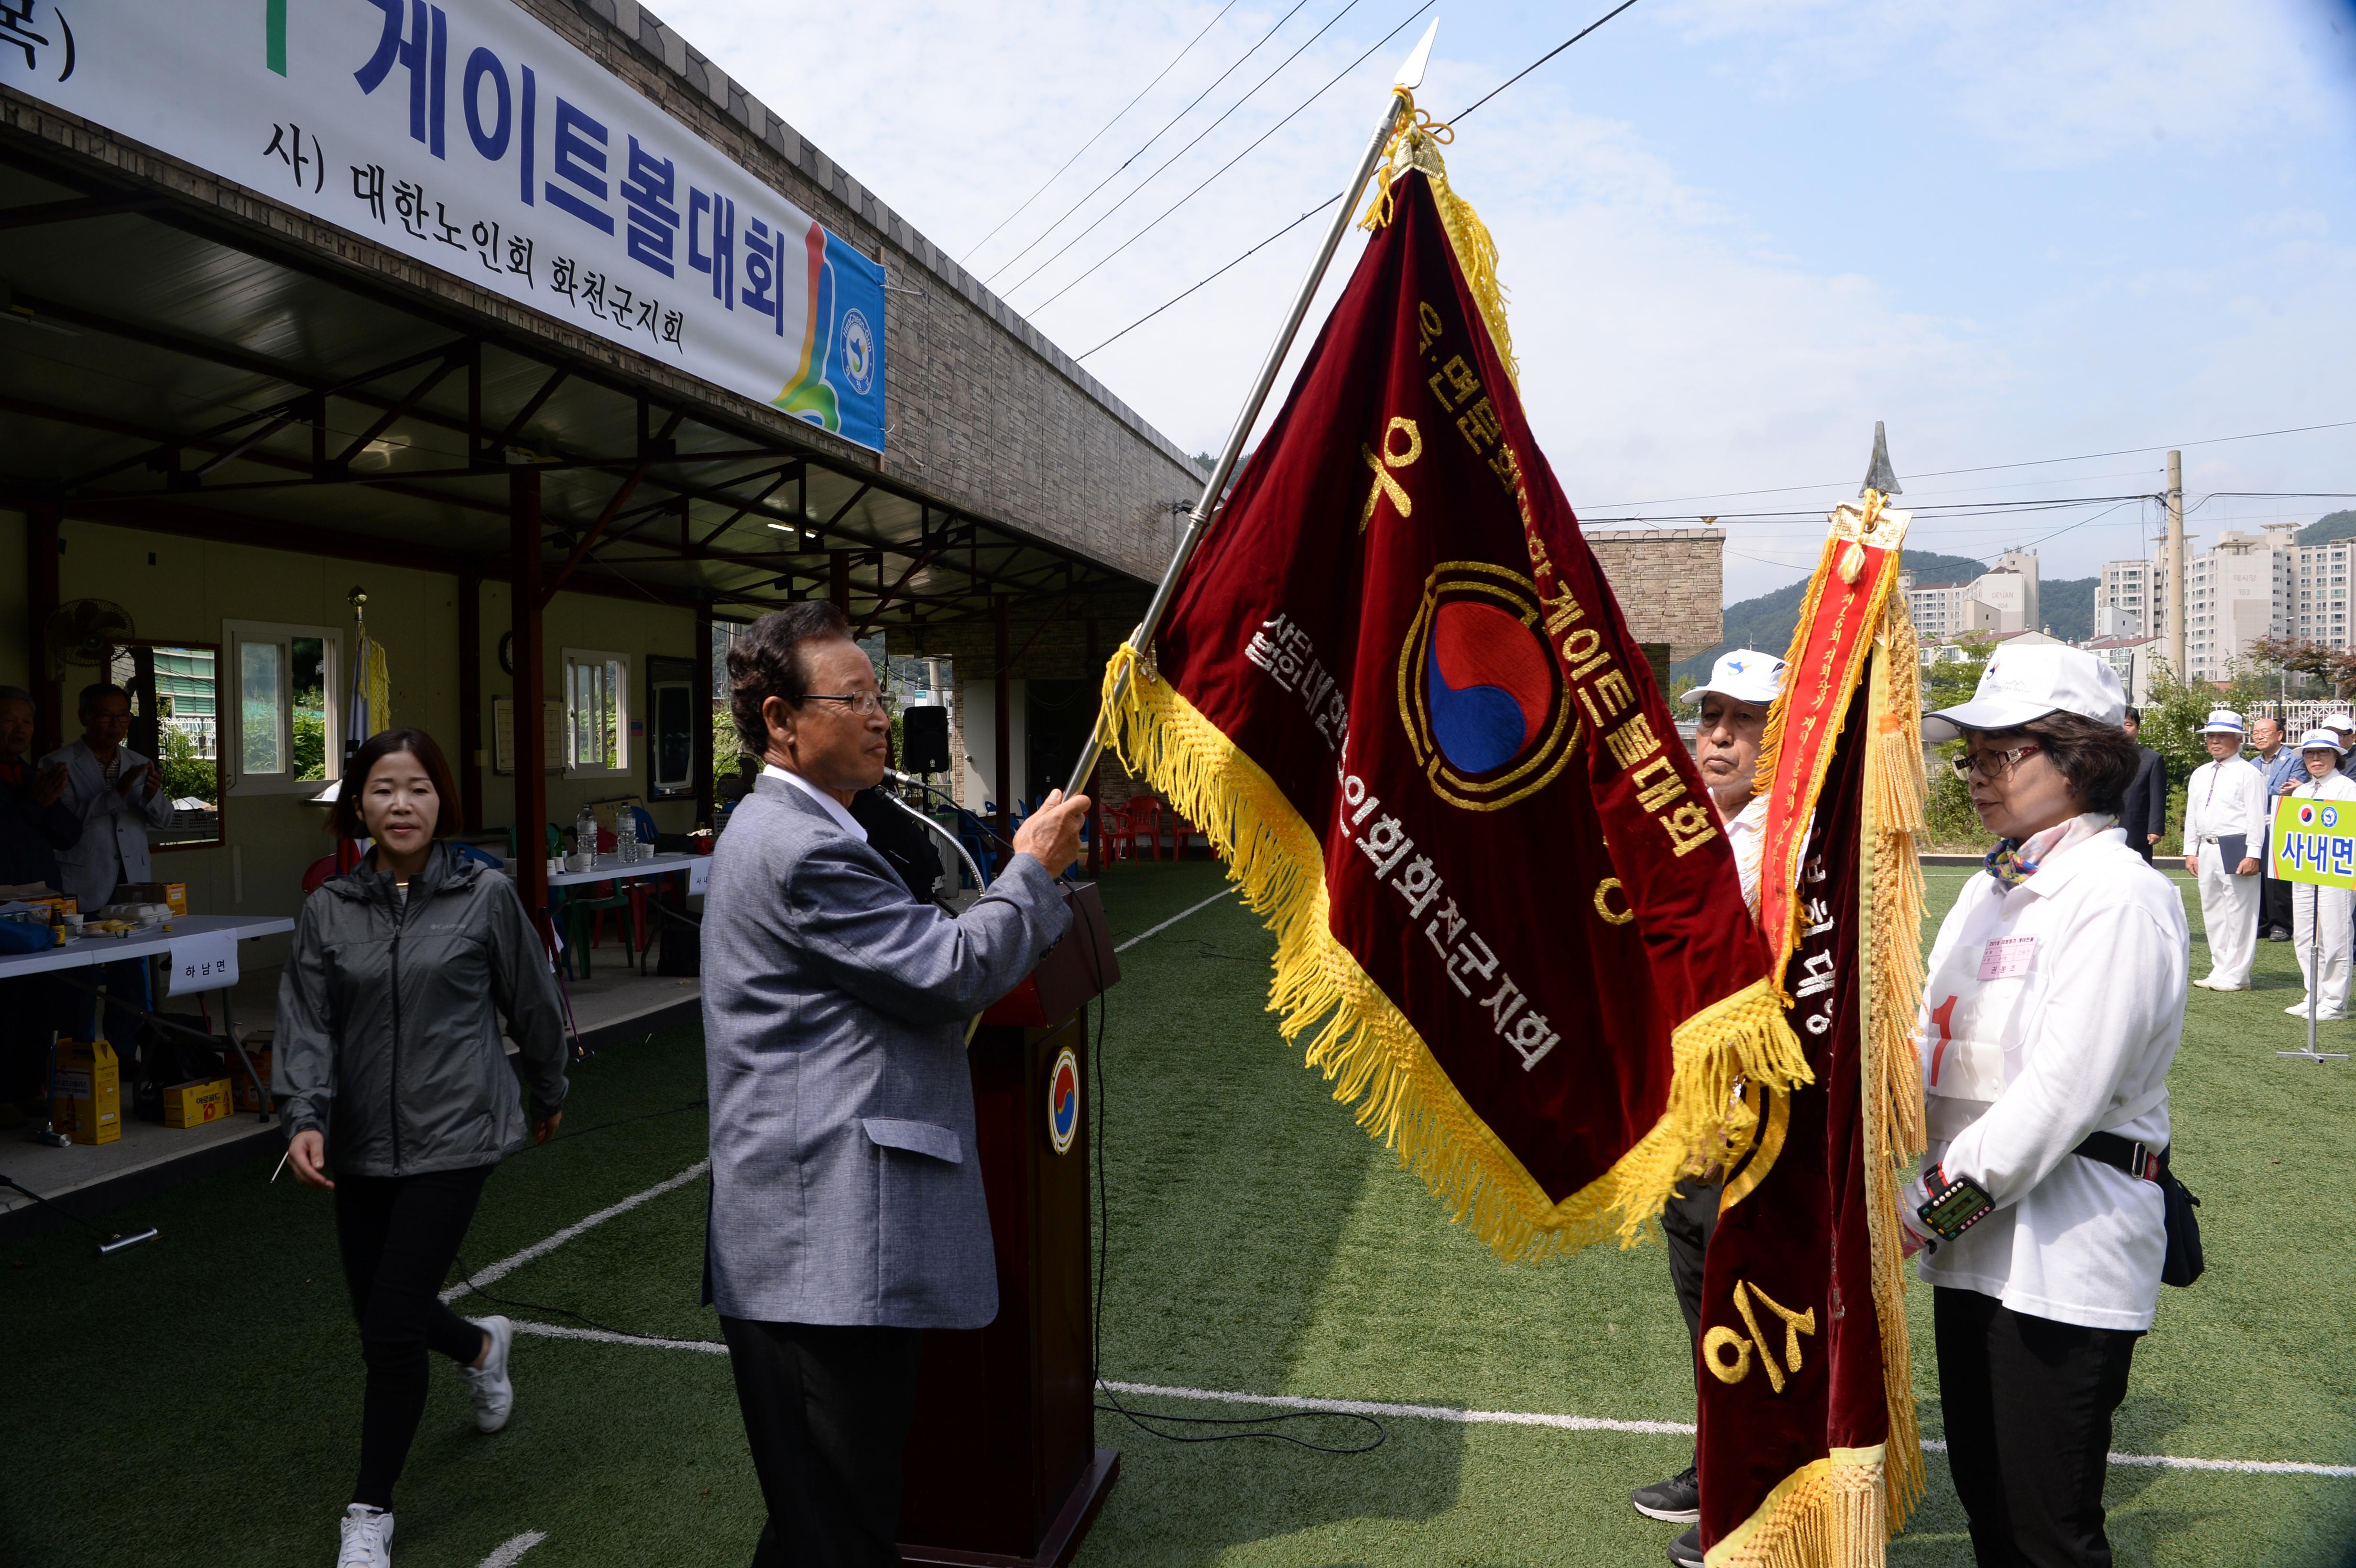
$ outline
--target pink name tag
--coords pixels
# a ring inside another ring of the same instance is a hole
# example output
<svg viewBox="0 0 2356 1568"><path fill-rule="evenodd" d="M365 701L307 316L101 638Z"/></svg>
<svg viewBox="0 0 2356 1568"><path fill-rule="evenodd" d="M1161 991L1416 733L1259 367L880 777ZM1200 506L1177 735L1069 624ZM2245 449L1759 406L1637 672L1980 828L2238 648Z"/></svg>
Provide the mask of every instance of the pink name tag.
<svg viewBox="0 0 2356 1568"><path fill-rule="evenodd" d="M2028 974L2037 940L2033 935L1995 939L1984 947L1976 978L1983 981L2014 976Z"/></svg>

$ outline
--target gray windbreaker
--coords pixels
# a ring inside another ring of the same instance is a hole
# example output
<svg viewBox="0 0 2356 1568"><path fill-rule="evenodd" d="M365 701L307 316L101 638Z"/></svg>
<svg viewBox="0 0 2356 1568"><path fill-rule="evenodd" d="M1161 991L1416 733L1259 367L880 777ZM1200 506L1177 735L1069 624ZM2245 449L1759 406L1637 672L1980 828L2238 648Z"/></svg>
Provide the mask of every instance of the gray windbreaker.
<svg viewBox="0 0 2356 1568"><path fill-rule="evenodd" d="M273 1087L284 1096L286 1136L315 1127L326 1133L327 1163L337 1173L376 1177L403 1176L491 1164L525 1146L527 1125L517 1083L519 1068L530 1083L532 1120L552 1115L565 1096L567 1047L556 988L541 942L510 882L491 869L438 845L401 902L391 873L375 870L373 854L357 871L327 880L305 903L281 980ZM520 1050L511 1070L501 1043L501 1014Z"/></svg>

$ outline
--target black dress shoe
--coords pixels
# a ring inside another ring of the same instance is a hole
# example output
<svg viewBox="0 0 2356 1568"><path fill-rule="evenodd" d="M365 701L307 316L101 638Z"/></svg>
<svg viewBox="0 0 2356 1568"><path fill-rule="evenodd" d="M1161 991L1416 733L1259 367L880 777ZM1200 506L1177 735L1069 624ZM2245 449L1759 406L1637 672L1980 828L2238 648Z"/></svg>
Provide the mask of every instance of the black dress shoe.
<svg viewBox="0 0 2356 1568"><path fill-rule="evenodd" d="M1697 1471L1691 1465L1674 1477L1633 1490L1631 1501L1637 1511L1648 1518L1662 1521L1692 1524L1698 1521L1698 1494Z"/></svg>
<svg viewBox="0 0 2356 1568"><path fill-rule="evenodd" d="M1667 1549L1667 1560L1677 1568L1705 1568L1705 1557L1699 1543L1698 1523L1674 1540Z"/></svg>

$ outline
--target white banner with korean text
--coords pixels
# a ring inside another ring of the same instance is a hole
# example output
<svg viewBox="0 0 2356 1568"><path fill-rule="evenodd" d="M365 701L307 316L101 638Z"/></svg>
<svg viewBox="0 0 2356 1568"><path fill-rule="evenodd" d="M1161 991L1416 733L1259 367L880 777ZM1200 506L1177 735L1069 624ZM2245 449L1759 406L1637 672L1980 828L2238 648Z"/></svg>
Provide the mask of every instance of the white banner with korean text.
<svg viewBox="0 0 2356 1568"><path fill-rule="evenodd" d="M421 261L880 452L884 442L883 269L515 5L494 0L0 0L0 82Z"/></svg>

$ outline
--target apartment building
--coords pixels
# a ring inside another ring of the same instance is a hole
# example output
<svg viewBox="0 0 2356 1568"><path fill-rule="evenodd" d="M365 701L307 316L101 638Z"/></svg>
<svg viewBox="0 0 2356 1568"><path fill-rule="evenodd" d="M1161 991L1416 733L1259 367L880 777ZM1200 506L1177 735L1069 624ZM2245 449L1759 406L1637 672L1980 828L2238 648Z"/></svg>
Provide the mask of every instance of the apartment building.
<svg viewBox="0 0 2356 1568"><path fill-rule="evenodd" d="M1901 574L1901 584L1919 636L1929 642L1976 632L2007 635L2040 630L2039 565L2035 551L2015 549L2001 554L1989 571L1972 579L1933 582L1915 581L1911 574Z"/></svg>

